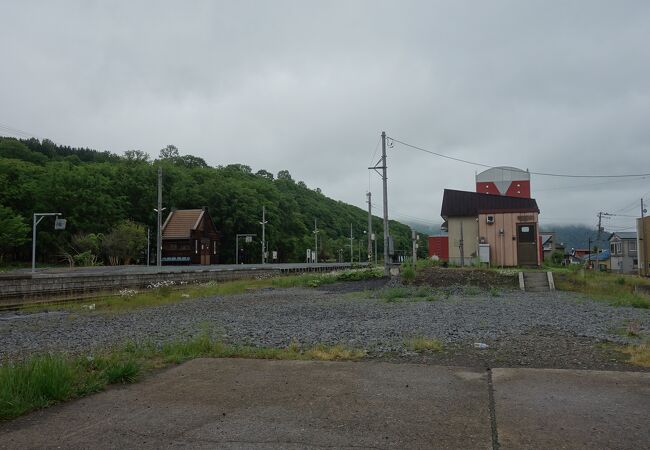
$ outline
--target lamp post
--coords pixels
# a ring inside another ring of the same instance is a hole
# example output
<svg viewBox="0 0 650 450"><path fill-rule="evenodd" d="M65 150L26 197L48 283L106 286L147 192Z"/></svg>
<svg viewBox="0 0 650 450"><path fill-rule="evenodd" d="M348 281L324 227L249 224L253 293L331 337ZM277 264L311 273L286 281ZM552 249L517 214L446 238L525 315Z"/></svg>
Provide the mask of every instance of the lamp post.
<svg viewBox="0 0 650 450"><path fill-rule="evenodd" d="M33 228L32 251L32 267L31 271L35 273L36 263L36 250L37 228L38 224L46 217L51 216L57 217L62 215L62 213L33 213ZM66 224L64 219L56 219L55 224L55 230L64 229Z"/></svg>
<svg viewBox="0 0 650 450"><path fill-rule="evenodd" d="M256 234L236 234L236 263L238 266L239 262L239 253L238 241L240 237L244 237L246 238L246 242L251 242L252 238L256 236Z"/></svg>

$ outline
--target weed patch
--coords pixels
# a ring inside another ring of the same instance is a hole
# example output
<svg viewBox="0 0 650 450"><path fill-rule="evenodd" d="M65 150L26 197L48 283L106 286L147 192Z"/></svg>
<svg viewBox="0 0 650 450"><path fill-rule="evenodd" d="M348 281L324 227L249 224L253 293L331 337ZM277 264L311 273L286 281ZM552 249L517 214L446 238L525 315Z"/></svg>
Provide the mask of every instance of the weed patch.
<svg viewBox="0 0 650 450"><path fill-rule="evenodd" d="M620 351L628 356L628 362L635 365L645 367L650 367L650 344L644 343L645 344L634 345L630 345L623 348Z"/></svg>
<svg viewBox="0 0 650 450"><path fill-rule="evenodd" d="M638 277L630 276L623 276L600 272L570 271L556 274L555 284L557 289L581 293L589 296L589 298L606 301L613 306L626 306L645 309L650 308L650 296L636 291L636 286L650 284L648 281Z"/></svg>
<svg viewBox="0 0 650 450"><path fill-rule="evenodd" d="M303 348L294 342L286 348L272 348L241 345L230 345L211 339L206 332L192 339L170 342L160 346L149 343L128 343L122 347L98 356L74 357L64 354L35 356L25 361L0 365L0 420L11 419L33 410L103 390L110 384L133 383L150 370L200 357L216 357L329 361L340 360L357 360L365 357L366 351L339 345L328 346L323 344Z"/></svg>
<svg viewBox="0 0 650 450"><path fill-rule="evenodd" d="M443 349L443 345L441 341L421 336L417 336L408 338L403 341L403 344L408 350L416 352L431 351L440 351Z"/></svg>

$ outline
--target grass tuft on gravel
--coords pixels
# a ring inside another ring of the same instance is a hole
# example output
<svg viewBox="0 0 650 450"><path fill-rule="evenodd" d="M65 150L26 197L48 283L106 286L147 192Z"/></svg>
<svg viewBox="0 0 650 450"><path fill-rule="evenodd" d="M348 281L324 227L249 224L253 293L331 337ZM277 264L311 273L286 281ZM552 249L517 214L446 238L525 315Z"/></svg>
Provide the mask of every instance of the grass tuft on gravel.
<svg viewBox="0 0 650 450"><path fill-rule="evenodd" d="M442 342L436 339L429 338L422 336L415 336L405 339L403 342L404 347L411 351L417 352L430 351L439 351L443 350L443 346Z"/></svg>
<svg viewBox="0 0 650 450"><path fill-rule="evenodd" d="M635 365L645 367L650 367L650 343L645 343L643 344L633 345L629 345L620 350L623 352L623 353L629 355L628 362Z"/></svg>
<svg viewBox="0 0 650 450"><path fill-rule="evenodd" d="M120 348L94 356L71 356L67 354L51 354L32 357L28 360L0 365L0 420L12 419L33 410L46 407L59 402L81 397L105 389L108 385L133 383L152 370L202 357L334 361L339 360L352 361L361 359L367 354L364 350L349 348L342 345L319 345L304 347L294 343L285 348L274 348L227 344L211 339L206 332L191 339L174 341L157 347L151 343L129 343Z"/></svg>

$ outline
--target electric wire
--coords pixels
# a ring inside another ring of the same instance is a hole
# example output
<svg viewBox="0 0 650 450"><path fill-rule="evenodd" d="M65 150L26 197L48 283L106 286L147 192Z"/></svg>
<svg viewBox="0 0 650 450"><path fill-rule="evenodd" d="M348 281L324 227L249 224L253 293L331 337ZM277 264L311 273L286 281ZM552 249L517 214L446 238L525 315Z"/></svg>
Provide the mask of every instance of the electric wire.
<svg viewBox="0 0 650 450"><path fill-rule="evenodd" d="M463 159L450 156L413 145L392 137L386 137L393 142L395 142L407 147L443 158L471 165L488 168L496 168L498 167L504 170L509 170L519 172L519 169L512 169L480 163ZM580 175L562 174L546 172L527 171L528 173L540 176L545 176L563 178L637 178L650 176L650 173L630 174L602 175Z"/></svg>

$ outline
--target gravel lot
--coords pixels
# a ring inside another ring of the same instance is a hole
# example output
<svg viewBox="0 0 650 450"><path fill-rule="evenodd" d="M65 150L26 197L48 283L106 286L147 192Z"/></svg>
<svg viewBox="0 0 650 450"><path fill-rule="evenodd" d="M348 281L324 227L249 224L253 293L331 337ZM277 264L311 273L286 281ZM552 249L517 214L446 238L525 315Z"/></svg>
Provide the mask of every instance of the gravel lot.
<svg viewBox="0 0 650 450"><path fill-rule="evenodd" d="M607 343L618 344L641 342L650 332L650 310L614 307L570 293L524 293L514 290L502 290L500 296L492 296L487 289L473 295L464 295L461 288L447 298L433 301L409 299L391 303L376 297L384 280L370 282L349 282L312 289L266 289L239 295L188 300L175 304L118 313L56 311L41 313L0 312L0 359L20 358L32 353L48 351L64 351L83 353L129 340L162 342L191 336L206 330L227 342L269 346L286 346L293 340L303 344L328 343L367 348L370 357L388 360L442 364L499 367L523 366L639 370L624 363L624 358ZM407 351L402 344L404 338L417 335L440 339L446 344L444 352L419 354ZM629 337L624 331L629 321L639 324L641 337ZM478 350L472 345L476 342L488 343L488 350Z"/></svg>

